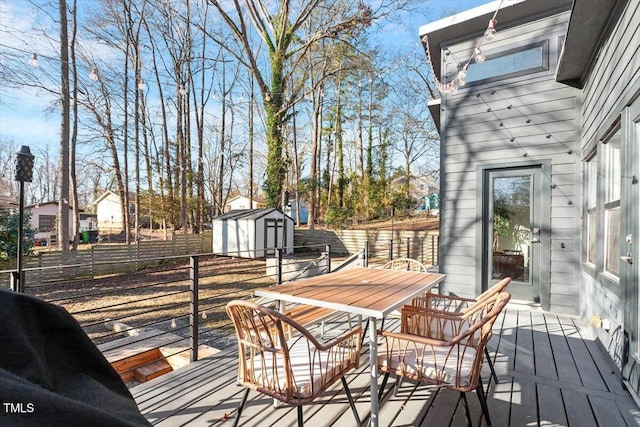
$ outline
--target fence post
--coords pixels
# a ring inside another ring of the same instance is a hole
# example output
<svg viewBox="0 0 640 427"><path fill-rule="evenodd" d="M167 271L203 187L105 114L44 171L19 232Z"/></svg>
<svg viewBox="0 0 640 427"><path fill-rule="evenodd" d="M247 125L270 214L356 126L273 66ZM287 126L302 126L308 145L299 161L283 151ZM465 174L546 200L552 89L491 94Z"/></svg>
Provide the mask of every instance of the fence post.
<svg viewBox="0 0 640 427"><path fill-rule="evenodd" d="M393 238L389 240L389 260L393 260Z"/></svg>
<svg viewBox="0 0 640 427"><path fill-rule="evenodd" d="M431 235L431 264L432 266L436 265L435 262L435 250L434 246L435 236L433 235Z"/></svg>
<svg viewBox="0 0 640 427"><path fill-rule="evenodd" d="M330 245L325 245L325 251L327 258L327 272L331 272L332 271L331 266L331 258Z"/></svg>
<svg viewBox="0 0 640 427"><path fill-rule="evenodd" d="M198 335L199 331L198 322L198 305L199 300L198 295L198 262L199 256L190 256L190 314L189 318L190 324L190 361L194 362L198 360Z"/></svg>
<svg viewBox="0 0 640 427"><path fill-rule="evenodd" d="M411 258L410 253L410 242L411 238L409 237L407 237L406 250L406 256L407 258Z"/></svg>
<svg viewBox="0 0 640 427"><path fill-rule="evenodd" d="M365 244L363 250L363 267L368 267L369 247L369 241L367 240L366 239Z"/></svg>
<svg viewBox="0 0 640 427"><path fill-rule="evenodd" d="M276 283L281 285L282 281L282 252L279 248L275 248L276 258Z"/></svg>
<svg viewBox="0 0 640 427"><path fill-rule="evenodd" d="M43 275L42 271L43 259L42 261L43 255L43 253L42 252L38 252L38 273L37 277L38 283L42 283L43 279Z"/></svg>
<svg viewBox="0 0 640 427"><path fill-rule="evenodd" d="M90 250L91 258L91 275L92 279L95 278L96 274L95 265L95 254L94 245L92 245Z"/></svg>

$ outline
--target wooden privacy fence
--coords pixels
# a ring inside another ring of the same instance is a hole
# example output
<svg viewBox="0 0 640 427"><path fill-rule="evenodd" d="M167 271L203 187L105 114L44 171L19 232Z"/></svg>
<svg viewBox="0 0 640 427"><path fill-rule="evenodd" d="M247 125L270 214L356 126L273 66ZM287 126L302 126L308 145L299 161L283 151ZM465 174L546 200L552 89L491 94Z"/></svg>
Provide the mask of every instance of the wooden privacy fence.
<svg viewBox="0 0 640 427"><path fill-rule="evenodd" d="M323 245L330 245L332 253L353 254L361 250L367 244L370 258L379 258L390 259L402 257L407 257L416 259L427 265L438 265L438 232L428 231L351 230L316 230L296 229L294 237L295 246L315 248L320 251Z"/></svg>
<svg viewBox="0 0 640 427"><path fill-rule="evenodd" d="M30 285L86 277L92 277L135 270L141 267L160 264L159 258L202 253L212 253L212 239L211 230L201 234L173 234L171 240L146 240L133 244L118 244L92 245L88 248L82 246L79 250L66 252L56 251L44 251L32 256L25 257L23 267L25 274L25 282ZM3 274L0 278L0 287L8 288L10 284L10 274Z"/></svg>
<svg viewBox="0 0 640 427"><path fill-rule="evenodd" d="M69 252L52 251L40 252L35 256L26 257L24 261L25 283L32 285L78 278L93 277L136 270L142 267L160 264L159 258L177 256L212 253L212 235L210 230L202 234L173 234L171 241L147 240L134 244L99 244ZM300 252L304 250L321 251L328 245L332 253L348 255L357 253L367 246L369 257L373 259L389 259L408 257L416 259L426 265L437 265L438 236L435 232L421 231L357 230L316 230L296 229L294 237L295 252ZM0 287L8 288L10 284L10 273L0 275Z"/></svg>

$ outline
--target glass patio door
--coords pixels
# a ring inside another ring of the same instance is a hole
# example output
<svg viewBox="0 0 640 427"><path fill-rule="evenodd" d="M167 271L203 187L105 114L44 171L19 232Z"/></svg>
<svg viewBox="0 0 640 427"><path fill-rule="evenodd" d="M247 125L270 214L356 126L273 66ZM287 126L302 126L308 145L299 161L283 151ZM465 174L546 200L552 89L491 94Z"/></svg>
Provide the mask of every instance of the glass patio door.
<svg viewBox="0 0 640 427"><path fill-rule="evenodd" d="M484 222L485 285L485 289L505 277L511 277L512 281L508 288L514 299L540 302L541 243L542 237L540 211L541 171L540 167L528 167L485 171L485 200L487 208Z"/></svg>

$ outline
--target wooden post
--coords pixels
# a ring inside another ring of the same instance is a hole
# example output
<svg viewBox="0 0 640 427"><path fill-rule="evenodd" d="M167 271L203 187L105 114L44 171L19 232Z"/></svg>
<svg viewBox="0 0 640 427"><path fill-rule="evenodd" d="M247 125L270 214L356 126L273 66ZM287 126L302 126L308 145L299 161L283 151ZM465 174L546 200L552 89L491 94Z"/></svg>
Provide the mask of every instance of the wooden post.
<svg viewBox="0 0 640 427"><path fill-rule="evenodd" d="M95 278L96 274L95 265L95 252L94 245L92 245L90 250L91 256L91 275L92 279Z"/></svg>
<svg viewBox="0 0 640 427"><path fill-rule="evenodd" d="M433 235L431 235L431 264L432 266L436 265L435 260L435 246L434 244L435 240L435 236Z"/></svg>
<svg viewBox="0 0 640 427"><path fill-rule="evenodd" d="M189 318L190 322L190 361L194 362L198 360L198 333L199 329L198 324L198 313L199 309L198 298L198 256L190 256L190 314Z"/></svg>
<svg viewBox="0 0 640 427"><path fill-rule="evenodd" d="M407 258L411 258L410 253L410 237L407 237L406 252L406 256Z"/></svg>

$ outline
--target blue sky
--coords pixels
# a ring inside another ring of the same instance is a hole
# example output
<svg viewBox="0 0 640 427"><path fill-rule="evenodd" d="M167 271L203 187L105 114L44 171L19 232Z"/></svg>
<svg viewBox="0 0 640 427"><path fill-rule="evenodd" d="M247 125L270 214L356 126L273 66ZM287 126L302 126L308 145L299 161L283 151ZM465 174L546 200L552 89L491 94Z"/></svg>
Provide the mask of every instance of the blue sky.
<svg viewBox="0 0 640 427"><path fill-rule="evenodd" d="M28 145L35 148L43 149L48 146L56 152L59 142L59 132L60 120L58 110L51 110L52 102L51 97L44 97L32 90L24 89L19 91L3 88L0 98L0 143L13 141L17 145ZM488 0L427 0L423 7L424 12L408 14L394 22L390 20L379 30L378 34L383 34L390 49L416 46L418 41L418 30L420 26L439 19L448 14L473 8L489 2ZM32 6L25 0L1 0L0 5L0 31L4 31L7 26L29 30L32 24L28 11ZM38 45L38 40L28 40L30 46ZM25 53L25 63L31 56ZM26 47L27 52L31 47Z"/></svg>

